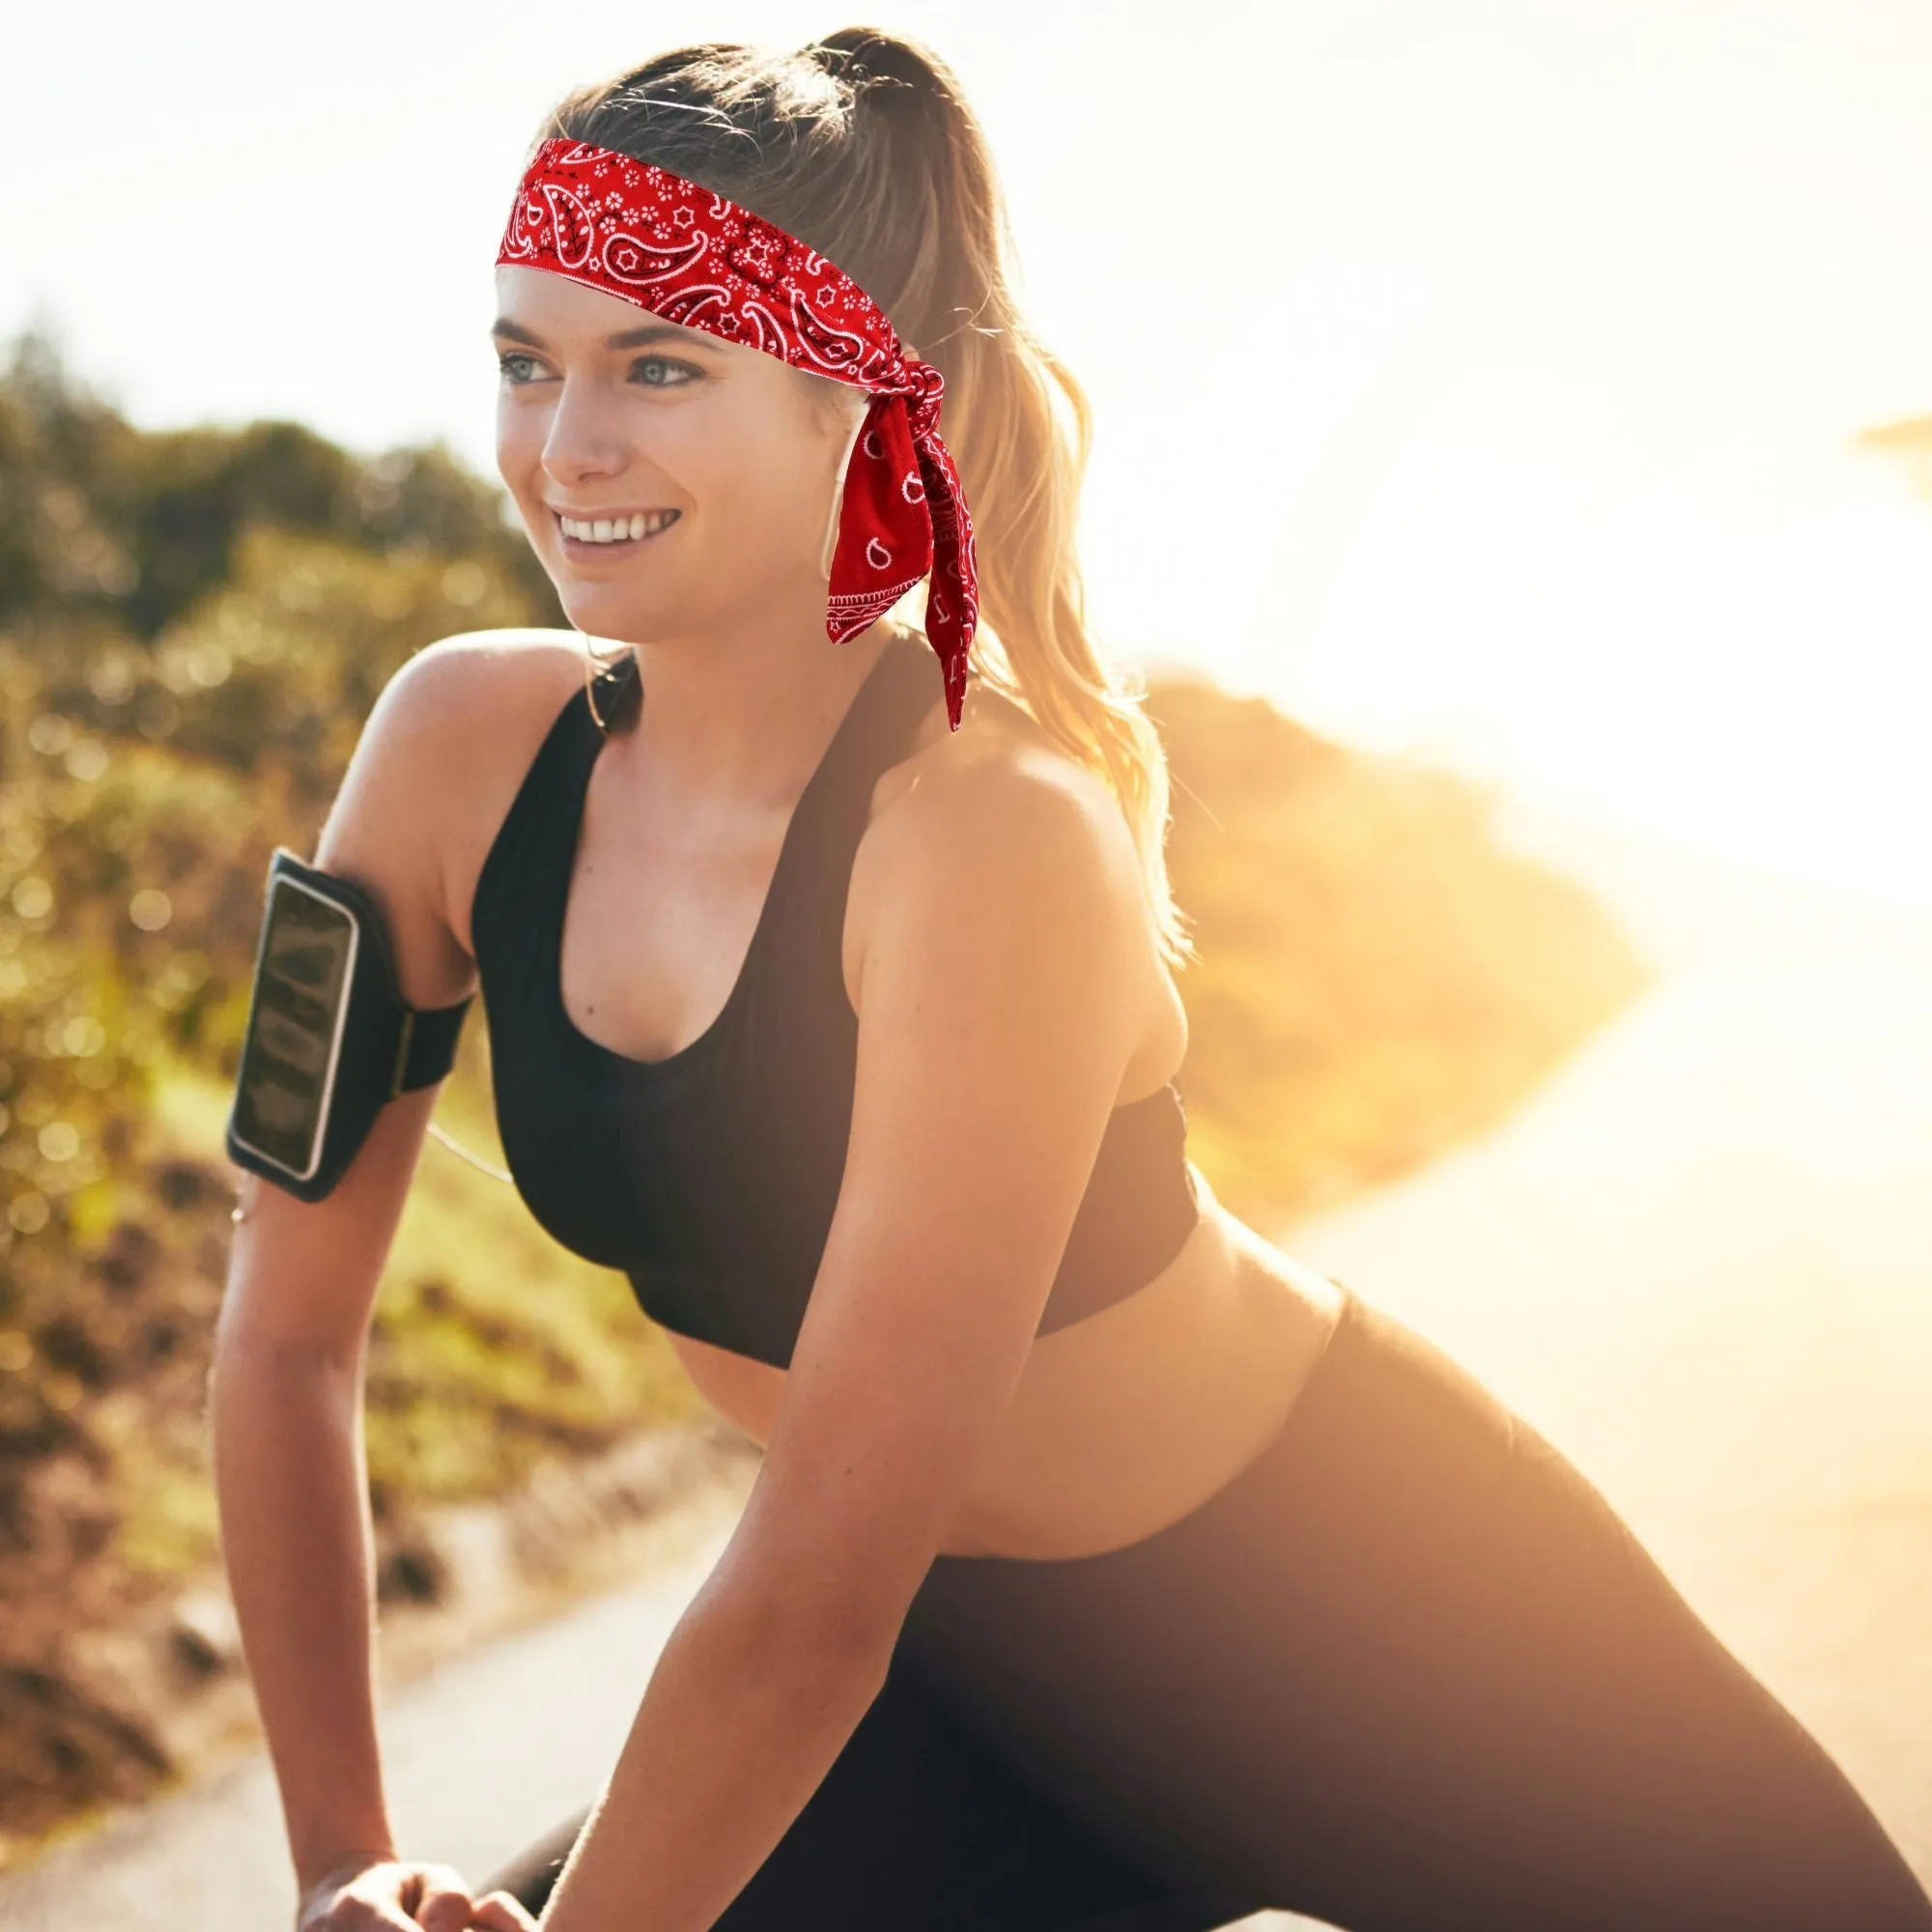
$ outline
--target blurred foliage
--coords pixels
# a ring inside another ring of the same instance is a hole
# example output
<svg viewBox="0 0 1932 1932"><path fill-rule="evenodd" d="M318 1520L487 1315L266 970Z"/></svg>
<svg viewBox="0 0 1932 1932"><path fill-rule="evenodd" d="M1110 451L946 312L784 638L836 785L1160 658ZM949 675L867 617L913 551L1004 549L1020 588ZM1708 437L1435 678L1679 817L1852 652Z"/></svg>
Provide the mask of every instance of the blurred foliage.
<svg viewBox="0 0 1932 1932"><path fill-rule="evenodd" d="M296 424L142 432L71 378L45 336L26 334L0 377L0 1858L104 1800L137 1796L171 1775L166 1751L127 1682L96 1671L86 1642L213 1570L218 1556L202 1407L235 1191L220 1139L248 999L265 871L276 843L309 854L374 699L412 652L456 632L566 621L525 538L504 521L500 496L439 447L357 459ZM1184 982L1193 1038L1183 1075L1195 1156L1231 1208L1265 1229L1417 1161L1498 1116L1639 982L1628 948L1581 892L1492 848L1479 794L1445 779L1329 747L1268 707L1184 684L1151 694L1176 773L1173 871L1203 955ZM546 1237L508 1186L434 1149L419 1169L378 1299L368 1352L366 1443L384 1596L424 1504L500 1494L543 1454L586 1452L696 1402L661 1334L640 1317L622 1275L583 1265ZM469 1148L495 1149L485 1029L471 1021L438 1110Z"/></svg>
<svg viewBox="0 0 1932 1932"><path fill-rule="evenodd" d="M1277 1236L1299 1216L1416 1167L1452 1143L1494 1124L1582 1038L1642 987L1646 974L1622 934L1584 888L1493 843L1489 825L1492 796L1471 781L1396 757L1380 757L1326 743L1261 698L1235 699L1208 685L1176 681L1150 693L1175 779L1169 862L1201 955L1182 982L1191 1040L1179 1080L1188 1103L1191 1152L1236 1214Z"/></svg>
<svg viewBox="0 0 1932 1932"><path fill-rule="evenodd" d="M138 430L64 370L54 340L36 328L17 337L0 384L0 625L45 613L77 633L83 653L98 624L146 644L182 618L207 594L236 577L236 550L249 529L266 527L318 540L378 561L414 554L471 564L444 594L458 608L476 605L495 583L526 613L519 622L562 624L553 586L522 534L505 520L501 491L470 474L440 443L360 461L297 423L259 423L241 429Z"/></svg>

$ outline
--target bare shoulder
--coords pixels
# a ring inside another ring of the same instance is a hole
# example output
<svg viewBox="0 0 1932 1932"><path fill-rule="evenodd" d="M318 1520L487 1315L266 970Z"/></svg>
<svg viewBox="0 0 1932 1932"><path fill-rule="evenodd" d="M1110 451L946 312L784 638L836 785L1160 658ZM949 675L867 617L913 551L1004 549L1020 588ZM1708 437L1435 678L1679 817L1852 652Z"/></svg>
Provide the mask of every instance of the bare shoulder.
<svg viewBox="0 0 1932 1932"><path fill-rule="evenodd" d="M1001 828L1023 842L1034 836L1056 839L1062 855L1083 855L1094 879L1139 906L1141 894L1138 855L1129 824L1110 782L1062 747L1024 708L1000 693L976 681L970 685L958 731L952 730L942 697L921 719L908 755L882 776L861 859L877 869L925 866L946 855L962 857Z"/></svg>
<svg viewBox="0 0 1932 1932"><path fill-rule="evenodd" d="M882 775L852 870L846 953L846 982L858 1009L864 958L888 908L903 908L938 882L965 919L974 903L994 903L1028 923L1042 946L1073 928L1089 942L1110 932L1124 974L1158 971L1138 856L1130 828L1110 784L1057 744L1026 711L998 693L971 686L958 731L952 730L940 698L919 724L909 754Z"/></svg>
<svg viewBox="0 0 1932 1932"><path fill-rule="evenodd" d="M458 634L438 640L411 657L385 687L370 724L386 709L395 712L400 729L439 734L452 746L475 746L474 733L480 729L518 729L521 722L554 691L559 698L582 679L583 639L576 632L530 628L491 630Z"/></svg>
<svg viewBox="0 0 1932 1932"><path fill-rule="evenodd" d="M489 845L556 712L582 675L582 639L573 631L508 629L457 634L430 644L408 660L386 683L367 720L319 841L317 863L365 885L380 902L391 927L404 996L419 1007L448 1004L475 989L468 915L475 879Z"/></svg>

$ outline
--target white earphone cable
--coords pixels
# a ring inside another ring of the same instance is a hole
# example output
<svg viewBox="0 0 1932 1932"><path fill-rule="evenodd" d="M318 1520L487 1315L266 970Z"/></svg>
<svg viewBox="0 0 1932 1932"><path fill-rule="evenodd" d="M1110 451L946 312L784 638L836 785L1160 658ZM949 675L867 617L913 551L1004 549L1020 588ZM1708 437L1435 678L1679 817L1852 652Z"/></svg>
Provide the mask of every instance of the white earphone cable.
<svg viewBox="0 0 1932 1932"><path fill-rule="evenodd" d="M429 1133L473 1166L502 1181L514 1185L514 1177L503 1169L472 1153L442 1129L438 1123L432 1121L428 1124Z"/></svg>

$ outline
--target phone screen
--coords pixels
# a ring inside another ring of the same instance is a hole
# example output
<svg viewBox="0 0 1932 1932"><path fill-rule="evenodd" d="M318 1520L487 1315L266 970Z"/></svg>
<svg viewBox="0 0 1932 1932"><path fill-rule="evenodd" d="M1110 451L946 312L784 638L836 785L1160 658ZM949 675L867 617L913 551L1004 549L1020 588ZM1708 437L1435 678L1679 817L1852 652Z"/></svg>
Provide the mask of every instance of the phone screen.
<svg viewBox="0 0 1932 1932"><path fill-rule="evenodd" d="M274 879L264 926L249 1021L243 1043L232 1122L237 1140L299 1179L311 1178L320 1164L327 1103L335 1074L358 937L358 924L347 909L285 874Z"/></svg>

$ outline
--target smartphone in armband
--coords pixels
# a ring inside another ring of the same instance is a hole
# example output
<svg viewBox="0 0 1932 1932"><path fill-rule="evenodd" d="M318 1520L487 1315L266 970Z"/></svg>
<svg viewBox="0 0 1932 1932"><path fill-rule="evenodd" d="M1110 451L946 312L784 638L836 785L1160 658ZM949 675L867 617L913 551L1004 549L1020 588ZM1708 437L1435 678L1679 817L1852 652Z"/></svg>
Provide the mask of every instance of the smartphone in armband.
<svg viewBox="0 0 1932 1932"><path fill-rule="evenodd" d="M390 937L379 908L366 890L277 847L270 862L247 1022L225 1139L230 1159L307 1202L330 1193L366 1140L382 1108L403 1092L432 1084L448 1074L470 997L442 1009L413 1009L399 995Z"/></svg>

